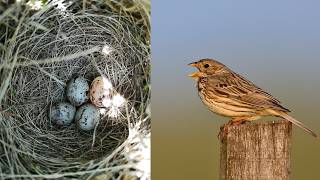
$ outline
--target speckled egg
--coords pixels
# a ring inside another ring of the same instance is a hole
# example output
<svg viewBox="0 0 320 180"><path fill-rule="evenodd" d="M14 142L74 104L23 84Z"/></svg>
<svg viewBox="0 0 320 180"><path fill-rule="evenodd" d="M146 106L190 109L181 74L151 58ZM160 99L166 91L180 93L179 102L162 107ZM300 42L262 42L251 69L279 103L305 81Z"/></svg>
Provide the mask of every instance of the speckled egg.
<svg viewBox="0 0 320 180"><path fill-rule="evenodd" d="M67 85L67 89L66 93L69 100L71 104L76 105L74 106L79 106L87 101L88 101L89 84L88 83L84 77L78 76L79 77L75 77L70 80Z"/></svg>
<svg viewBox="0 0 320 180"><path fill-rule="evenodd" d="M111 96L113 89L113 87L110 80L105 77L101 76L99 76L95 78L91 84L89 93L90 99L93 104L98 107L110 107L112 103Z"/></svg>
<svg viewBox="0 0 320 180"><path fill-rule="evenodd" d="M49 110L49 117L52 122L59 125L69 125L73 120L76 112L76 108L71 104L66 102L61 102L54 105L53 104Z"/></svg>
<svg viewBox="0 0 320 180"><path fill-rule="evenodd" d="M100 117L100 113L98 108L91 104L88 103L81 106L80 107L77 111L75 117L76 122L80 129L88 131L94 129L95 126L98 121L99 121Z"/></svg>

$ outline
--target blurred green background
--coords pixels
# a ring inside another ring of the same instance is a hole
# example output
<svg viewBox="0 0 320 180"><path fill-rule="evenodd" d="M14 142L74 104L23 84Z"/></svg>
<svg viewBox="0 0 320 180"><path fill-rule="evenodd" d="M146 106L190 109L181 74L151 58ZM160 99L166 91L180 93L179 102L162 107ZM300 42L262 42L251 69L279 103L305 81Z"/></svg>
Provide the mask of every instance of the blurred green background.
<svg viewBox="0 0 320 180"><path fill-rule="evenodd" d="M292 115L320 134L319 106L320 100L320 22L320 2L308 0L304 1L285 0L279 1L274 0L266 1L239 1L233 0L219 1L205 0L201 1L179 0L172 1L166 0L152 1L152 81L152 180L183 180L193 179L207 180L218 179L219 157L219 143L216 137L220 125L228 119L213 114L203 105L198 97L195 87L195 81L185 75L196 70L186 65L195 60L208 57L217 59L269 92L282 101L284 106L292 110ZM315 139L310 135L295 127L293 134L292 159L292 180L307 179L320 179L320 141Z"/></svg>

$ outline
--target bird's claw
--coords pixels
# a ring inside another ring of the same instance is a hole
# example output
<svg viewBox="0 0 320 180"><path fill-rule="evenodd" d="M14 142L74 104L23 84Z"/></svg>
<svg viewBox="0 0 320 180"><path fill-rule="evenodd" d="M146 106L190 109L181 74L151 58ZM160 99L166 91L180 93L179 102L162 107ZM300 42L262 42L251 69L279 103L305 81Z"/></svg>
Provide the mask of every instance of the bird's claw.
<svg viewBox="0 0 320 180"><path fill-rule="evenodd" d="M243 119L233 119L229 121L221 126L220 127L220 131L217 136L220 141L223 142L223 140L227 137L228 131L229 126L243 124L247 122L247 120Z"/></svg>

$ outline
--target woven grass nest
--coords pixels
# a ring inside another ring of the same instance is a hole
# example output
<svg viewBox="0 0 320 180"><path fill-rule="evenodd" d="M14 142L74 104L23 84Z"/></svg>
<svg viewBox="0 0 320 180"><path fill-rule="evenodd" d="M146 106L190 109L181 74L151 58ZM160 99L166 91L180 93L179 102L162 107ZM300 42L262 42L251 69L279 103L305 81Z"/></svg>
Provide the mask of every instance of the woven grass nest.
<svg viewBox="0 0 320 180"><path fill-rule="evenodd" d="M150 133L150 114L146 112L150 100L149 85L149 78L150 60L149 47L141 33L141 28L135 24L134 18L106 9L101 9L97 6L81 8L80 3L67 1L51 1L29 17L21 17L17 22L17 26L11 38L5 44L1 54L0 67L0 155L0 179L19 178L31 178L116 179L130 174L140 178L144 176L144 171L140 164L143 159L143 143ZM48 117L48 108L55 102L66 101L65 91L67 82L76 75L80 75L91 81L96 77L102 75L107 77L119 94L123 96L128 102L118 116L113 118L104 116L95 130L86 132L79 130L75 123L66 127L60 127L51 122Z"/></svg>

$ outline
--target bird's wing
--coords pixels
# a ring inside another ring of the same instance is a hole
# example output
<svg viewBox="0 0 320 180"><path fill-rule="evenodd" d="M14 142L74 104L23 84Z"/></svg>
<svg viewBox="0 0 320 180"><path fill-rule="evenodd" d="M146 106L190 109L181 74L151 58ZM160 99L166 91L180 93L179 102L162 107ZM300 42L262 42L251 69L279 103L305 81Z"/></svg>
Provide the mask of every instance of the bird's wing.
<svg viewBox="0 0 320 180"><path fill-rule="evenodd" d="M271 95L255 85L241 76L237 74L232 72L233 73L229 73L218 75L213 75L208 77L208 82L210 85L210 91L214 91L221 96L228 98L248 106L253 106L257 108L271 108L283 111L288 112L289 110L280 105L280 101L275 98Z"/></svg>

